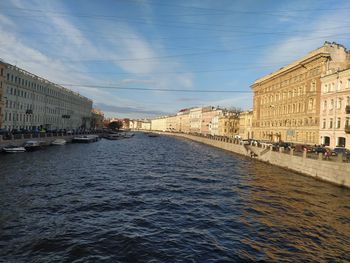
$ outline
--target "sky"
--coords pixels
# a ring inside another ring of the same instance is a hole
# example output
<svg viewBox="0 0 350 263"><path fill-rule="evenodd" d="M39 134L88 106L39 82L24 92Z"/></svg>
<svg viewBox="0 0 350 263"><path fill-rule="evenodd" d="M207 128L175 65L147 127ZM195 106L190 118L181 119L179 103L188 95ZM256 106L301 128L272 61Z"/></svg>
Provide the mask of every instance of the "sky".
<svg viewBox="0 0 350 263"><path fill-rule="evenodd" d="M0 2L0 59L79 93L93 100L95 107L102 110L106 117L129 118L149 118L176 113L179 109L201 106L237 107L246 110L252 108L252 92L250 86L258 78L275 71L321 46L326 41L339 43L350 49L350 1L298 0L291 1L259 0L178 0L174 1L152 0L60 0L8 0Z"/></svg>

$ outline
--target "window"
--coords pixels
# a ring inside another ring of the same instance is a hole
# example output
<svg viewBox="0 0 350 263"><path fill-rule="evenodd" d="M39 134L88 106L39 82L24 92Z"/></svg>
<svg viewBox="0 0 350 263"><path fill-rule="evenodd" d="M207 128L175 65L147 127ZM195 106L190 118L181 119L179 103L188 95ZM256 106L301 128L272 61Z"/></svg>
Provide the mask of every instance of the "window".
<svg viewBox="0 0 350 263"><path fill-rule="evenodd" d="M323 119L323 123L322 128L325 129L326 127L326 119Z"/></svg>
<svg viewBox="0 0 350 263"><path fill-rule="evenodd" d="M308 108L310 110L312 110L314 107L314 99L310 98L312 99L309 99Z"/></svg>
<svg viewBox="0 0 350 263"><path fill-rule="evenodd" d="M340 128L341 124L341 118L337 118L337 124L336 128Z"/></svg>
<svg viewBox="0 0 350 263"><path fill-rule="evenodd" d="M333 82L331 85L330 91L334 91L335 89L335 84Z"/></svg>
<svg viewBox="0 0 350 263"><path fill-rule="evenodd" d="M342 98L338 98L337 103L337 107L339 110L342 106Z"/></svg>
<svg viewBox="0 0 350 263"><path fill-rule="evenodd" d="M330 107L331 111L334 107L334 100L332 98Z"/></svg>
<svg viewBox="0 0 350 263"><path fill-rule="evenodd" d="M328 91L328 86L329 85L325 84L323 90L324 93L327 93Z"/></svg>
<svg viewBox="0 0 350 263"><path fill-rule="evenodd" d="M346 138L344 137L338 137L338 138L337 142L338 140L337 146L340 147L345 147L346 143Z"/></svg>
<svg viewBox="0 0 350 263"><path fill-rule="evenodd" d="M341 90L342 86L342 81L338 81L340 82L338 83L336 88L337 90Z"/></svg>
<svg viewBox="0 0 350 263"><path fill-rule="evenodd" d="M325 100L323 104L323 110L326 110L327 108L327 101Z"/></svg>
<svg viewBox="0 0 350 263"><path fill-rule="evenodd" d="M331 118L329 124L329 128L333 128L333 118Z"/></svg>
<svg viewBox="0 0 350 263"><path fill-rule="evenodd" d="M311 84L310 90L311 92L315 92L316 90L316 82L314 79Z"/></svg>
<svg viewBox="0 0 350 263"><path fill-rule="evenodd" d="M324 138L324 144L325 146L329 146L330 144L330 137L326 136Z"/></svg>

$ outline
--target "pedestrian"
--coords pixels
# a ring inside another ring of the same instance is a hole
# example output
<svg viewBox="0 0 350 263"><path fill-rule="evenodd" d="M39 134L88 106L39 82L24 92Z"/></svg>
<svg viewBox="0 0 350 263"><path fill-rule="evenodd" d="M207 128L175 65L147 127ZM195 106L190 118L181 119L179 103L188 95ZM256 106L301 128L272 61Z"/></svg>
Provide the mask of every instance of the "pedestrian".
<svg viewBox="0 0 350 263"><path fill-rule="evenodd" d="M330 151L327 149L326 148L324 155L326 160L329 160L330 156Z"/></svg>

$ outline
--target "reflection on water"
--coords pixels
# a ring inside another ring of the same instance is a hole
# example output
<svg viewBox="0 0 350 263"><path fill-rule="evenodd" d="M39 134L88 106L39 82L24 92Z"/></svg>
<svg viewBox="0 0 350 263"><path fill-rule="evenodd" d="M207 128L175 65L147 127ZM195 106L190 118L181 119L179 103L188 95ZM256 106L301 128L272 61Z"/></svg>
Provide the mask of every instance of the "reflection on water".
<svg viewBox="0 0 350 263"><path fill-rule="evenodd" d="M194 142L167 137L151 138L138 133L133 139L118 141L105 141L84 145L67 145L63 147L50 147L44 151L14 155L0 155L0 258L5 262L185 262L200 262L252 260L279 261L349 261L348 249L350 245L350 191L253 160L238 156Z"/></svg>

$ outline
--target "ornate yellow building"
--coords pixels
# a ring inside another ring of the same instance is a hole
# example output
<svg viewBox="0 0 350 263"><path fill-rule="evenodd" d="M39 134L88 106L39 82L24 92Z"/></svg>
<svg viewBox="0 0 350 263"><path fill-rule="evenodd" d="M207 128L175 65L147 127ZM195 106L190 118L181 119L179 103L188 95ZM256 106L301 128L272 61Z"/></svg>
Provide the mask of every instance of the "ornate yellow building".
<svg viewBox="0 0 350 263"><path fill-rule="evenodd" d="M219 133L220 136L224 136L232 138L237 135L239 134L239 114L235 112L225 112L220 116L219 117L219 121L218 125Z"/></svg>
<svg viewBox="0 0 350 263"><path fill-rule="evenodd" d="M306 56L274 72L255 81L251 87L254 93L253 108L253 136L255 139L272 141L283 141L307 144L319 144L319 132L320 98L321 84L320 79L321 75L333 69L340 70L349 67L350 55L342 45L326 42L323 46L311 52Z"/></svg>

